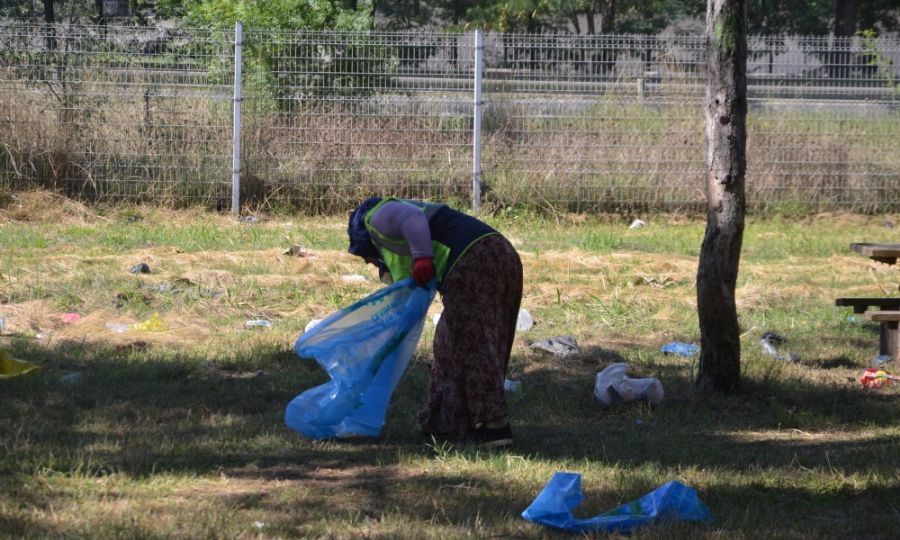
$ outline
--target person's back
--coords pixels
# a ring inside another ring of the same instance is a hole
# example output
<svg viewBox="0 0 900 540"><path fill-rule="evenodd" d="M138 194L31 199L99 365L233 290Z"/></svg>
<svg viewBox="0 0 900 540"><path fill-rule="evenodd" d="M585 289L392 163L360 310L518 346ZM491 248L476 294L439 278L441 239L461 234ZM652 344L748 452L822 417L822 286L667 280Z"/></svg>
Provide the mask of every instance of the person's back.
<svg viewBox="0 0 900 540"><path fill-rule="evenodd" d="M422 257L434 257L431 242L437 242L449 248L449 254L446 260L446 272L449 273L458 258L476 241L486 236L499 233L487 224L471 216L453 209L446 205L436 205L419 201L409 201L394 199L388 199L375 209L370 218L369 223L384 236L391 238L406 238L409 244L409 253L414 259ZM423 212L422 207L429 204L429 212Z"/></svg>

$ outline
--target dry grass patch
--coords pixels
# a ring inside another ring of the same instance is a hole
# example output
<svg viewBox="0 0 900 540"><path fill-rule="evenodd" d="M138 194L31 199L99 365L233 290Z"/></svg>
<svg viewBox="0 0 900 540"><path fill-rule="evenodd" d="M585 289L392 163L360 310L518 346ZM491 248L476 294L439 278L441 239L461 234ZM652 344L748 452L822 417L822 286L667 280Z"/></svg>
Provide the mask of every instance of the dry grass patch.
<svg viewBox="0 0 900 540"><path fill-rule="evenodd" d="M50 223L59 224L89 224L108 220L83 204L73 200L48 191L25 191L11 193L4 198L0 199L0 222Z"/></svg>

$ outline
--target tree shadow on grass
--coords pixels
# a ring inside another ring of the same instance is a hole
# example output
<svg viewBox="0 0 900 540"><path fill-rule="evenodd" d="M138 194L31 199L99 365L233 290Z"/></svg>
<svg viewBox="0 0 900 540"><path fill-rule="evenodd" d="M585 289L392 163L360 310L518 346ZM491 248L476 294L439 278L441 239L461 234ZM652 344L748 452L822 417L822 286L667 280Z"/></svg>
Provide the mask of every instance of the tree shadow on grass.
<svg viewBox="0 0 900 540"><path fill-rule="evenodd" d="M352 520L360 514L376 521L389 513L425 526L437 516L453 525L475 528L474 517L508 536L546 536L547 530L520 523L517 517L542 487L515 477L502 481L449 472L434 475L399 465L401 454L436 460L436 449L423 444L415 428L414 406L424 397L427 366L415 362L398 388L382 441L310 441L283 426L283 408L295 395L328 379L316 365L296 359L290 351L248 351L245 356L217 365L214 359L174 356L159 359L152 349L120 353L100 347L67 346L49 350L20 344L17 356L43 364L43 374L4 382L3 406L0 410L0 439L6 440L7 455L0 462L0 478L14 479L20 471L44 468L90 476L120 472L141 478L164 472L204 475L219 473L260 484L240 494L223 494L227 507L276 509L283 520L272 525L287 536L298 535L310 520ZM674 471L689 467L742 474L754 470L791 471L838 471L845 475L891 474L898 466L900 436L867 433L897 416L896 396L799 378L759 375L745 379L743 388L733 395L699 398L693 394L691 360L636 365L639 376L658 376L665 384L668 399L656 409L638 403L599 411L592 404L593 379L601 363L581 358L551 361L522 375L522 394L510 398L516 441L514 453L538 461L587 462L639 469L648 465ZM856 504L846 486L831 495L761 483L731 487L716 482L703 496L733 521L722 525L727 530L755 531L759 514L744 521L740 500L749 502L757 513L771 505L788 504L771 530L789 535L822 532L805 497L822 498L822 523L842 528L847 515L834 509ZM586 505L577 515L596 515L644 492L587 491L595 506ZM873 509L879 496L897 500L895 483L875 484L860 490L862 508ZM276 480L297 488L281 498L269 493L268 482ZM14 531L30 525L17 517L2 517ZM880 536L879 524L862 529ZM689 528L683 538L697 534Z"/></svg>
<svg viewBox="0 0 900 540"><path fill-rule="evenodd" d="M302 390L324 382L328 377L314 364L297 359L290 351L250 351L247 358L232 359L217 366L214 359L174 356L158 359L150 349L119 356L112 348L84 346L47 349L21 345L16 356L42 365L42 372L4 382L4 407L0 408L0 434L9 441L12 458L0 462L0 473L20 459L64 470L81 469L87 460L99 471L119 471L138 476L164 471L178 471L202 474L226 466L301 460L311 463L327 463L353 459L366 453L346 447L293 443L301 437L283 425L284 406ZM18 450L17 440L27 441L27 452Z"/></svg>
<svg viewBox="0 0 900 540"><path fill-rule="evenodd" d="M739 471L751 466L782 467L796 456L811 456L810 466L829 467L828 460L837 457L848 472L862 472L885 467L885 461L900 464L889 452L898 448L898 440L878 432L900 414L900 397L894 389L866 390L856 381L818 380L814 377L803 378L805 367L776 365L767 359L773 370L755 369L753 375L743 378L742 387L731 395L698 396L693 392L691 360L680 363L635 367L630 376L654 376L662 380L667 394L662 405L652 408L643 403L634 403L599 409L592 397L594 369L559 370L551 368L532 370L523 379L523 393L531 399L522 400L514 413L519 450L546 459L589 459L614 463L658 463L664 466L690 466L724 468Z"/></svg>

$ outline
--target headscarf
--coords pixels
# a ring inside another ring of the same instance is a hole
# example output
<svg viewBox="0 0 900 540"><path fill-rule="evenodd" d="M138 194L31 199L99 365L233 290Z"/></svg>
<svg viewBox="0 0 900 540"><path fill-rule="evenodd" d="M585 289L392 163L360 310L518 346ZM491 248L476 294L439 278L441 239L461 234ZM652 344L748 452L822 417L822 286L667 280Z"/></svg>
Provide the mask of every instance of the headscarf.
<svg viewBox="0 0 900 540"><path fill-rule="evenodd" d="M371 259L380 259L381 257L378 251L372 241L369 233L365 225L365 215L382 200L378 197L373 197L368 199L358 206L350 215L348 226L349 245L348 252L354 255Z"/></svg>

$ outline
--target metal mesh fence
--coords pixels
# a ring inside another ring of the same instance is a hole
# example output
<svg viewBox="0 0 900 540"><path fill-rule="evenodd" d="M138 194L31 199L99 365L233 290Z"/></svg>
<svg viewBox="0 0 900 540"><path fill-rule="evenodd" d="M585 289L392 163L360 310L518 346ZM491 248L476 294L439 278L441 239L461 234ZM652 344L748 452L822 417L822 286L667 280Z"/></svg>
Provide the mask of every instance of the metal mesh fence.
<svg viewBox="0 0 900 540"><path fill-rule="evenodd" d="M405 34L277 33L249 29L244 36L245 53L261 65L247 76L251 82L246 88L244 141L252 141L244 153L242 184L244 191L276 191L281 199L299 201L317 211L343 208L373 193L441 199L453 197L469 202L471 186L472 152L472 36L455 34Z"/></svg>
<svg viewBox="0 0 900 540"><path fill-rule="evenodd" d="M49 187L76 196L93 199L123 198L213 204L228 196L230 189L231 104L233 68L232 46L227 36L199 31L190 32L131 27L28 26L9 24L0 27L0 183L17 187Z"/></svg>
<svg viewBox="0 0 900 540"><path fill-rule="evenodd" d="M490 35L485 90L491 102L486 109L485 182L500 201L542 201L553 208L617 210L668 207L703 206L705 199L705 145L703 104L705 92L704 38L692 36L601 36L595 37ZM900 129L900 89L897 85L900 42L885 40L753 37L749 39L748 84L748 200L753 206L795 205L876 210L897 207L900 202L900 148L896 135Z"/></svg>
<svg viewBox="0 0 900 540"><path fill-rule="evenodd" d="M373 193L456 201L462 206L472 205L473 127L476 41L473 33L410 32L370 33L294 32L245 29L243 40L243 97L241 120L241 200L249 204L289 205L312 211L340 210ZM138 28L58 27L0 26L0 181L9 186L49 185L88 197L140 197L226 206L230 200L233 33ZM488 33L484 37L481 139L481 198L486 206L525 206L574 211L610 211L702 207L705 203L704 38L696 36L536 35ZM879 38L750 37L748 67L748 201L755 207L782 205L886 212L900 207L900 40Z"/></svg>

